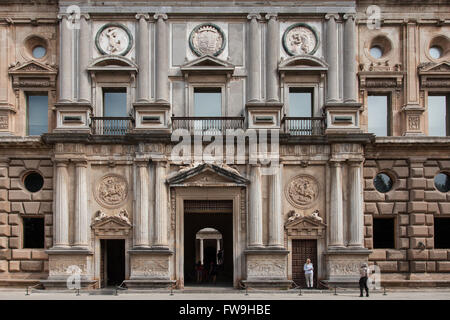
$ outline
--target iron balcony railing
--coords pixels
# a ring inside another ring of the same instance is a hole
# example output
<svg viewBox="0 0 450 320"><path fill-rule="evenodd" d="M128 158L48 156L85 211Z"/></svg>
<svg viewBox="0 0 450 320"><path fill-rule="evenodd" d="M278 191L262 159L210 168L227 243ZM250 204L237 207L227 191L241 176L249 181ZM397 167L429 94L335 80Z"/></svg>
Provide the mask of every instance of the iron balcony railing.
<svg viewBox="0 0 450 320"><path fill-rule="evenodd" d="M206 135L221 134L225 134L227 129L244 129L244 117L172 117L172 126L173 130L182 129L188 130L192 134L201 134Z"/></svg>
<svg viewBox="0 0 450 320"><path fill-rule="evenodd" d="M284 129L284 133L295 136L316 136L323 135L325 131L325 117L284 117L283 119Z"/></svg>
<svg viewBox="0 0 450 320"><path fill-rule="evenodd" d="M133 117L91 117L91 130L92 134L101 135L123 135L128 133L132 130L133 126Z"/></svg>

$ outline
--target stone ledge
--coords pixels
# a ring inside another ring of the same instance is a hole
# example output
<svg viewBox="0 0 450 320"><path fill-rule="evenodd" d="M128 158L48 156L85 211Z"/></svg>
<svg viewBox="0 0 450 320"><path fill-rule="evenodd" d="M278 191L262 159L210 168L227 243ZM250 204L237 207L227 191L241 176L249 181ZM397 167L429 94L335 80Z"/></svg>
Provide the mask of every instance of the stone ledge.
<svg viewBox="0 0 450 320"><path fill-rule="evenodd" d="M283 248L278 249L274 248L251 248L253 249L248 249L244 250L244 254L247 255L251 254L255 255L276 254L289 254L290 251Z"/></svg>
<svg viewBox="0 0 450 320"><path fill-rule="evenodd" d="M69 248L65 249L60 248L54 249L53 248L45 250L45 254L46 253L50 255L54 254L55 255L92 255L95 253L94 252L88 249L78 249L80 248L74 249Z"/></svg>
<svg viewBox="0 0 450 320"><path fill-rule="evenodd" d="M67 286L67 280L54 280L48 279L46 280L39 280L39 282L46 290L49 289L65 289L68 291L73 291L73 289L68 289ZM95 286L98 282L98 280L85 280L81 279L80 284L81 288L88 288L92 286Z"/></svg>
<svg viewBox="0 0 450 320"><path fill-rule="evenodd" d="M176 280L164 279L145 280L143 279L132 279L128 280L125 280L124 283L128 288L138 289L155 288L166 288L176 283Z"/></svg>
<svg viewBox="0 0 450 320"><path fill-rule="evenodd" d="M262 288L275 289L285 289L285 290L289 289L292 285L293 281L291 280L242 280L243 284L250 289L253 288L264 289Z"/></svg>
<svg viewBox="0 0 450 320"><path fill-rule="evenodd" d="M151 254L158 255L173 255L174 253L173 251L169 249L155 248L134 248L128 250L128 253L133 254L144 254L153 255Z"/></svg>

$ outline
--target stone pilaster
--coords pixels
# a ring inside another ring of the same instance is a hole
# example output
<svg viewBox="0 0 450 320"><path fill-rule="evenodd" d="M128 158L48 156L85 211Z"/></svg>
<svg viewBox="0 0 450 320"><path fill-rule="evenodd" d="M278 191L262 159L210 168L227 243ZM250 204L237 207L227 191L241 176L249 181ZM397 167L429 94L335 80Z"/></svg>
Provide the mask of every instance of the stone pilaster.
<svg viewBox="0 0 450 320"><path fill-rule="evenodd" d="M247 101L252 102L259 101L261 96L261 75L260 71L261 51L260 30L258 21L262 17L258 14L249 14L247 18L250 20L249 33L249 41L248 64L248 92Z"/></svg>
<svg viewBox="0 0 450 320"><path fill-rule="evenodd" d="M139 66L138 85L138 101L149 101L150 93L149 94L150 84L150 71L149 67L150 59L149 55L150 51L149 42L149 28L148 24L149 16L148 14L137 14L135 19L138 19L139 28L138 57Z"/></svg>
<svg viewBox="0 0 450 320"><path fill-rule="evenodd" d="M251 171L250 198L250 206L248 223L249 241L249 247L263 247L262 230L262 201L261 172L261 168L259 164L255 164L257 165L252 165Z"/></svg>
<svg viewBox="0 0 450 320"><path fill-rule="evenodd" d="M80 17L79 47L79 67L78 71L79 75L78 77L79 81L79 89L78 100L81 102L91 102L91 89L89 77L87 70L89 63L89 59L91 58L90 51L90 44L91 30L90 25L88 21L90 17L88 14L82 14Z"/></svg>
<svg viewBox="0 0 450 320"><path fill-rule="evenodd" d="M343 17L345 21L344 26L344 44L343 48L344 50L343 54L344 92L344 102L356 102L357 96L356 84L357 78L356 71L357 73L356 67L357 61L356 57L357 53L356 46L356 23L355 25L356 14L351 13L349 14L345 14Z"/></svg>
<svg viewBox="0 0 450 320"><path fill-rule="evenodd" d="M153 16L156 21L156 34L155 38L156 58L156 102L169 102L168 85L168 59L169 55L168 50L168 45L167 26L166 21L168 18L166 14L158 13Z"/></svg>
<svg viewBox="0 0 450 320"><path fill-rule="evenodd" d="M342 181L342 167L341 162L337 161L330 161L331 171L330 213L329 234L329 240L328 247L344 247L343 230L343 204Z"/></svg>
<svg viewBox="0 0 450 320"><path fill-rule="evenodd" d="M276 14L266 14L267 23L266 46L266 101L271 102L275 102L279 101L279 97L278 90L279 92L278 77L278 68L279 36L279 26Z"/></svg>
<svg viewBox="0 0 450 320"><path fill-rule="evenodd" d="M270 188L271 186L270 195L270 205L271 203L269 214L269 241L268 245L271 247L283 247L283 239L282 216L282 165L280 164L279 168L275 170L274 174L270 176Z"/></svg>
<svg viewBox="0 0 450 320"><path fill-rule="evenodd" d="M54 231L54 248L69 248L69 205L68 200L69 196L68 191L68 178L67 165L68 165L66 161L57 161L56 164L55 191L55 210L54 219L55 217L54 226L55 226Z"/></svg>
<svg viewBox="0 0 450 320"><path fill-rule="evenodd" d="M89 225L89 218L88 201L87 197L88 193L87 180L87 161L77 161L75 165L76 184L75 195L75 216L74 225L75 229L74 234L74 246L82 248L88 248L89 244L89 236L90 232Z"/></svg>
<svg viewBox="0 0 450 320"><path fill-rule="evenodd" d="M156 161L155 180L155 213L154 222L155 226L154 237L155 235L153 247L158 248L168 248L167 221L168 217L167 216L167 189L165 181L166 175L166 169L167 163L164 161Z"/></svg>
<svg viewBox="0 0 450 320"><path fill-rule="evenodd" d="M72 40L73 31L71 27L68 15L60 15L60 22L61 42L60 46L61 50L60 57L60 64L59 71L60 87L59 102L71 101L72 99L73 78L72 67L73 59Z"/></svg>
<svg viewBox="0 0 450 320"><path fill-rule="evenodd" d="M338 34L336 20L340 17L336 14L328 14L324 17L327 21L327 32L326 55L327 61L329 65L327 76L327 102L335 102L339 101L339 92L338 69Z"/></svg>
<svg viewBox="0 0 450 320"><path fill-rule="evenodd" d="M350 228L348 246L351 247L357 247L362 248L364 239L363 236L364 221L363 212L362 183L361 176L361 170L362 160L349 160L349 180L349 197L350 219Z"/></svg>
<svg viewBox="0 0 450 320"><path fill-rule="evenodd" d="M141 161L136 163L138 178L136 200L136 209L134 223L135 241L134 243L135 247L144 248L149 246L149 203L148 194L149 182L148 161Z"/></svg>

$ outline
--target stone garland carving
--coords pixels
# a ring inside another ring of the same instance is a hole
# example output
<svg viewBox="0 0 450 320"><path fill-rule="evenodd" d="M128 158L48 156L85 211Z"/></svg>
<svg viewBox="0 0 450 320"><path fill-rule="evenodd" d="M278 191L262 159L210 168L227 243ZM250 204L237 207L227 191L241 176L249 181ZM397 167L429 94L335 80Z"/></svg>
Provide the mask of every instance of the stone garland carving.
<svg viewBox="0 0 450 320"><path fill-rule="evenodd" d="M225 36L223 32L217 25L210 23L205 23L197 26L193 29L190 35L189 40L189 44L192 51L198 56L209 55L216 56L220 55L223 51L225 47Z"/></svg>
<svg viewBox="0 0 450 320"><path fill-rule="evenodd" d="M282 43L285 50L290 56L303 55L307 54L312 55L316 52L319 46L319 40L316 31L310 26L306 24L302 23L297 23L287 28L283 35Z"/></svg>
<svg viewBox="0 0 450 320"><path fill-rule="evenodd" d="M312 176L306 175L298 175L291 179L287 185L285 189L285 193L288 200L294 207L301 208L305 208L309 207L317 200L319 192L319 187L317 182Z"/></svg>
<svg viewBox="0 0 450 320"><path fill-rule="evenodd" d="M95 189L94 196L98 203L104 207L109 208L114 208L118 207L124 203L127 198L128 188L126 180L121 176L113 174L109 174L101 178L97 185Z"/></svg>
<svg viewBox="0 0 450 320"><path fill-rule="evenodd" d="M125 56L130 50L132 46L133 40L132 36L130 32L124 25L117 23L110 23L105 25L100 28L96 35L95 42L97 48L100 53L104 55L120 55Z"/></svg>
<svg viewBox="0 0 450 320"><path fill-rule="evenodd" d="M349 275L359 275L360 263L358 262L330 262L329 267L329 274L332 275L336 276Z"/></svg>

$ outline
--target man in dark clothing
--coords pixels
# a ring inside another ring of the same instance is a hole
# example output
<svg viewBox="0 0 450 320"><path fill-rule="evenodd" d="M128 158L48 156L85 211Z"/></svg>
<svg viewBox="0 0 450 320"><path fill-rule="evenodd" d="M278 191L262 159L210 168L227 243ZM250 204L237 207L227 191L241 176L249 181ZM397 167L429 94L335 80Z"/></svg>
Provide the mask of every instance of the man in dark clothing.
<svg viewBox="0 0 450 320"><path fill-rule="evenodd" d="M368 275L368 267L366 263L363 263L360 269L360 278L359 282L360 292L360 297L363 297L363 289L365 289L366 295L366 297L369 297L369 290L367 285Z"/></svg>

